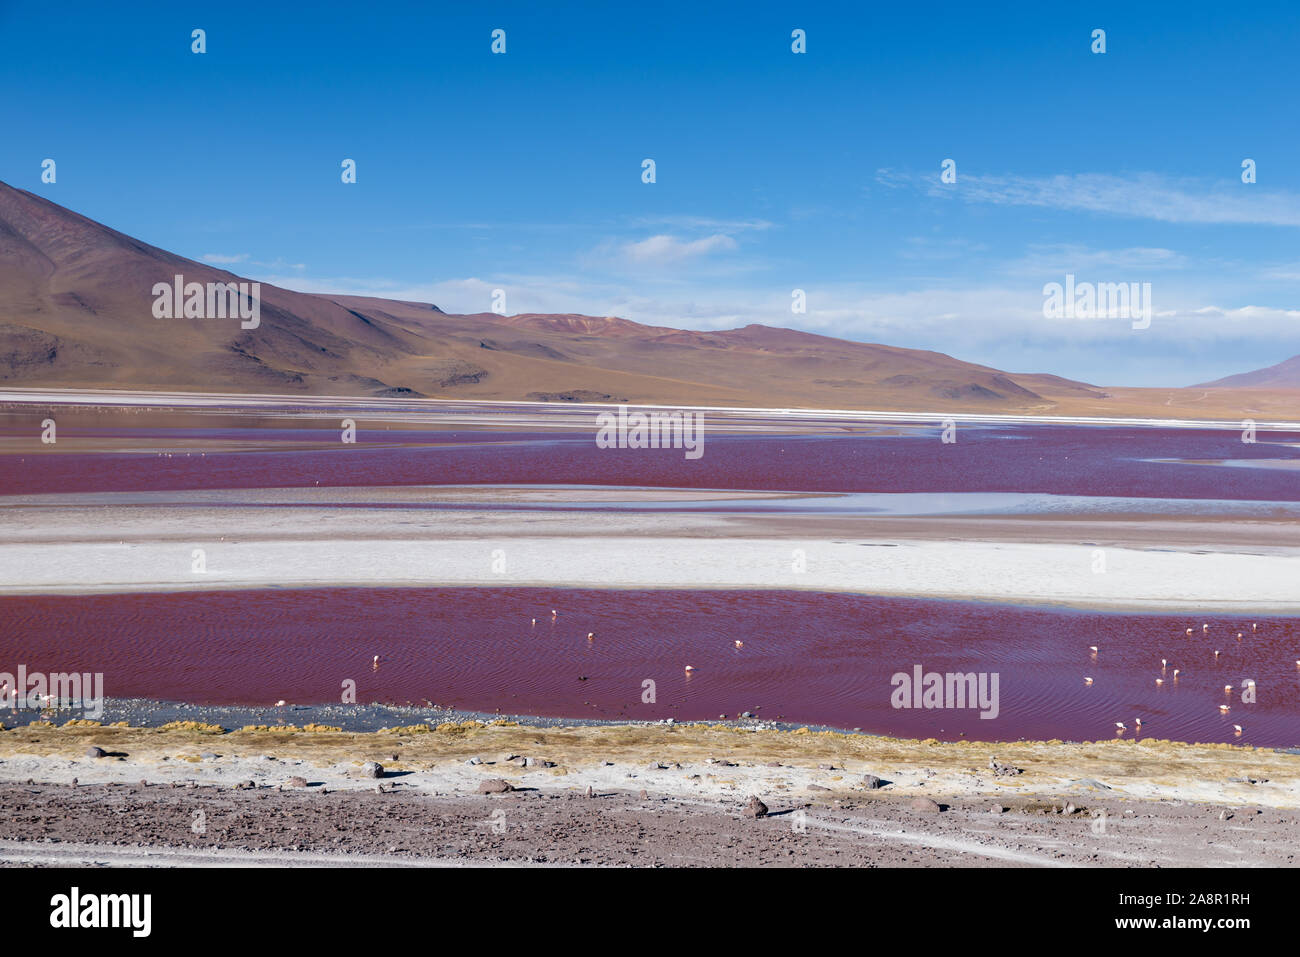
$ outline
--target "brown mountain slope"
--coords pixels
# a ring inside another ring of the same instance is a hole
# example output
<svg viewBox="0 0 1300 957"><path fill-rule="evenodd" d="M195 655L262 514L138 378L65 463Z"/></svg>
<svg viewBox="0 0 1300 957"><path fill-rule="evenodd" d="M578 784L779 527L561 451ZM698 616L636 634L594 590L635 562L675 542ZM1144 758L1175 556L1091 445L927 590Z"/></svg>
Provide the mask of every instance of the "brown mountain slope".
<svg viewBox="0 0 1300 957"><path fill-rule="evenodd" d="M431 304L354 296L302 294L262 283L260 327L243 330L236 319L161 319L153 317L153 286L181 274L186 282L234 282L236 275L150 246L24 191L0 183L0 386L346 395L407 395L473 399L622 401L668 404L1107 414L1163 409L1165 415L1183 414L1181 390L1103 390L1054 376L1006 373L937 353L850 341L758 324L712 333L642 325L625 319L576 315L448 315ZM1210 402L1196 411L1211 414Z"/></svg>
<svg viewBox="0 0 1300 957"><path fill-rule="evenodd" d="M1197 388L1288 389L1300 389L1300 354L1284 361L1268 367L1227 377L1197 386Z"/></svg>

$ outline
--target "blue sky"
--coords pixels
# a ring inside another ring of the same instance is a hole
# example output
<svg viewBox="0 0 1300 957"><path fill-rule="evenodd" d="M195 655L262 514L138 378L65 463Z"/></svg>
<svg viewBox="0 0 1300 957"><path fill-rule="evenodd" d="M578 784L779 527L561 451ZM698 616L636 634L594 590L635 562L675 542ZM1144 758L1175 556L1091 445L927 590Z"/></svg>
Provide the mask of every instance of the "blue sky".
<svg viewBox="0 0 1300 957"><path fill-rule="evenodd" d="M1047 371L1111 385L1181 385L1270 364L1300 352L1300 82L1295 64L1300 4L1141 4L908 5L890 4L320 4L278 12L268 3L22 4L0 0L0 78L4 90L0 177L150 243L291 288L425 299L453 312L487 311L493 288L506 289L508 310L617 315L647 323L713 330L756 322L940 351L1013 371ZM1045 319L1042 287L1069 274L1090 282L1151 282L1154 319L1138 331L1126 320ZM40 183L41 160L57 160L57 183ZM190 53L192 29L207 30L207 53ZM357 184L340 182L342 159L357 161ZM492 29L506 30L507 53L490 53ZM1242 159L1256 160L1258 183L1241 183ZM791 313L791 290L806 290L807 313ZM791 53L793 29L807 31L807 54ZM657 183L641 182L642 159L655 159ZM940 164L956 161L957 183L940 183ZM1106 53L1090 52L1095 28L1106 30Z"/></svg>

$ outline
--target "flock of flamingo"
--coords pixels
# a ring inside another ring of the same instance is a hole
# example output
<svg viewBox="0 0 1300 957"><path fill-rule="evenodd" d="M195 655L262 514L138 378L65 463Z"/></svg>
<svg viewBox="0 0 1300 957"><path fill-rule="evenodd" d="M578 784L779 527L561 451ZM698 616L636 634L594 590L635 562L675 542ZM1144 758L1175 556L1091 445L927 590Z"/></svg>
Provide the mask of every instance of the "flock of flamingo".
<svg viewBox="0 0 1300 957"><path fill-rule="evenodd" d="M1168 659L1161 658L1161 676L1155 679L1156 686L1163 686L1165 682L1164 676L1168 668ZM1117 737L1122 736L1127 730L1126 724L1120 720L1115 723ZM1218 704L1218 711L1225 716L1231 711L1231 706L1226 703ZM1095 661L1099 650L1098 646L1092 644L1089 648L1091 658ZM1234 736L1241 737L1244 728L1239 724L1233 724ZM1253 691L1256 683L1253 679L1245 679L1244 686ZM1140 732L1142 725L1141 717L1134 720L1135 731ZM1091 676L1084 676L1085 686L1092 686L1095 682ZM1174 668L1171 679L1176 682L1180 674L1180 669ZM1224 686L1225 695L1230 695L1234 689L1230 683ZM1211 626L1207 623L1202 623L1202 634L1208 634ZM1186 637L1194 635L1194 628L1190 627L1185 630ZM1257 623L1251 623L1251 633L1257 633L1258 629ZM1235 640L1240 641L1244 638L1244 632L1237 632ZM1222 652L1216 649L1213 653L1215 660L1219 659ZM1300 658L1295 661L1296 668L1300 668Z"/></svg>
<svg viewBox="0 0 1300 957"><path fill-rule="evenodd" d="M553 625L557 621L558 613L556 609L551 609L551 621ZM697 669L692 665L688 664L684 666L684 670L688 675ZM594 632L588 632L586 637L588 641L593 641L596 637ZM737 639L734 643L736 648L743 648L743 641ZM537 622L537 618L531 618L531 626L535 629Z"/></svg>

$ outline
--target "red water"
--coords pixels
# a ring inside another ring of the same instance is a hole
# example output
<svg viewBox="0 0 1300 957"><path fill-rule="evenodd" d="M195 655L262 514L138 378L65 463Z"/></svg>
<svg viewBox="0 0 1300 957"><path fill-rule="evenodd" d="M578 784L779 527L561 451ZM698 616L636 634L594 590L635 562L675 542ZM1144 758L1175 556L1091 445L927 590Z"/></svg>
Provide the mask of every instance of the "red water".
<svg viewBox="0 0 1300 957"><path fill-rule="evenodd" d="M142 430L129 436L142 447L157 448L184 438L282 440L287 447L269 451L176 453L170 459L153 452L77 453L78 432L60 432L58 452L33 441L24 453L0 455L0 494L163 489L452 484L565 484L805 491L945 492L1012 492L1205 499L1300 501L1300 471L1216 467L1149 461L1153 459L1300 459L1300 450L1280 443L1300 441L1296 434L1261 433L1256 444L1242 444L1239 430L1148 429L1021 425L960 428L956 444L942 444L936 434L873 435L729 436L707 432L703 458L686 461L681 450L597 449L593 432L567 434L456 432L402 433L401 441L431 444L379 448L373 443L394 441L394 433L358 431L358 445L337 445L338 431ZM328 449L292 448L303 443L337 443Z"/></svg>
<svg viewBox="0 0 1300 957"><path fill-rule="evenodd" d="M1087 740L1112 737L1118 720L1150 737L1274 746L1300 746L1300 618L1260 619L1257 634L1243 618L1092 613L971 603L790 592L690 592L444 588L440 589L333 589L104 596L0 598L0 671L103 671L109 697L146 697L214 704L338 703L343 680L356 680L359 702L435 703L488 712L602 719L709 719L751 711L760 717L912 737ZM919 666L934 672L997 672L1000 716L984 721L975 710L897 710L891 707L891 675ZM1256 680L1257 704L1226 696L1222 686ZM642 703L643 681L655 681L656 703ZM1161 656L1170 660L1160 688Z"/></svg>

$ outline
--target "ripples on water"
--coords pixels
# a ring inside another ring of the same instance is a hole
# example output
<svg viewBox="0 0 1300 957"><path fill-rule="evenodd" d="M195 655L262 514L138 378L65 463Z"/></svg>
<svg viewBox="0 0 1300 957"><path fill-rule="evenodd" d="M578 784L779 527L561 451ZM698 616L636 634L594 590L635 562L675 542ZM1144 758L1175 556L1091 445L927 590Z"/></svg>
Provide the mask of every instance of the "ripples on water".
<svg viewBox="0 0 1300 957"><path fill-rule="evenodd" d="M1258 444L1242 444L1238 430L1111 428L1042 425L960 428L956 444L944 445L933 434L871 435L729 436L709 433L704 458L686 461L680 450L597 449L592 432L530 434L526 433L444 432L423 434L422 441L440 444L392 447L394 433L367 431L362 421L356 446L264 451L174 453L170 458L151 452L49 452L36 447L21 454L0 454L0 494L158 489L457 484L597 485L838 492L980 492L1159 498L1300 501L1300 471L1274 468L1226 468L1169 461L1300 459L1297 434L1261 433ZM163 445L170 436L158 432L151 444L141 437L141 445ZM75 448L75 439L60 437L61 448ZM366 445L380 439L390 444L382 448Z"/></svg>
<svg viewBox="0 0 1300 957"><path fill-rule="evenodd" d="M1258 619L1258 634L1246 618L1094 613L967 603L792 592L455 589L333 589L111 596L1 598L0 615L10 625L0 637L0 669L103 671L107 694L224 704L337 703L344 679L356 680L360 702L437 703L490 712L607 719L708 719L751 711L761 717L912 737L1088 740L1113 737L1117 720L1152 737L1276 746L1300 746L1300 621L1289 618ZM975 711L895 710L890 706L891 676L918 665L931 672L998 672L1001 714L983 721ZM1227 717L1218 712L1225 682L1237 685L1255 679L1258 703L1242 704L1237 686ZM656 703L641 703L646 679L656 683ZM1161 657L1170 661L1160 688Z"/></svg>

